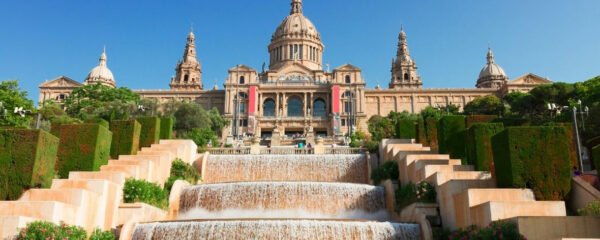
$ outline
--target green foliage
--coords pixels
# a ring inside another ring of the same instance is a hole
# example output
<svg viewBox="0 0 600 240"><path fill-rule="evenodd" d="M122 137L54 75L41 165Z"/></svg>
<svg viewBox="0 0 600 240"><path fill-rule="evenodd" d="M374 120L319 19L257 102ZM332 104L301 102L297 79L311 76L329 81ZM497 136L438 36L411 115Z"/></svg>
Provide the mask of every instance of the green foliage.
<svg viewBox="0 0 600 240"><path fill-rule="evenodd" d="M494 166L492 146L492 136L502 131L505 127L500 123L477 123L468 128L465 139L466 143L467 163L474 166L476 171L489 171L494 172Z"/></svg>
<svg viewBox="0 0 600 240"><path fill-rule="evenodd" d="M27 91L21 91L18 85L18 81L14 80L9 80L0 82L0 101L2 104L2 108L0 108L0 115L2 115L4 110L8 111L7 112L6 116L0 117L0 126L7 126L26 127L28 123L33 118L29 115L26 115L26 117L22 117L18 114L14 114L15 107L21 107L25 110L35 112L35 109L33 105L33 101L27 98Z"/></svg>
<svg viewBox="0 0 600 240"><path fill-rule="evenodd" d="M107 164L110 156L112 133L106 128L97 124L67 124L61 126L59 135L60 141L57 155L58 159L56 163L56 169L61 178L67 178L70 171L99 171L101 166Z"/></svg>
<svg viewBox="0 0 600 240"><path fill-rule="evenodd" d="M450 231L446 229L441 229L434 231L433 235L434 239L453 240L473 239L490 240L527 240L524 236L520 234L517 225L509 220L500 220L490 223L487 227L483 228L474 225L463 229L459 229L455 231Z"/></svg>
<svg viewBox="0 0 600 240"><path fill-rule="evenodd" d="M173 134L174 118L170 117L168 118L161 118L160 121L160 139L171 139Z"/></svg>
<svg viewBox="0 0 600 240"><path fill-rule="evenodd" d="M128 178L125 183L123 190L124 202L129 203L142 202L156 207L162 209L168 209L168 191L162 189L159 185L155 183L151 183L143 180L137 180L132 178Z"/></svg>
<svg viewBox="0 0 600 240"><path fill-rule="evenodd" d="M506 117L504 118L497 118L492 120L491 122L494 123L502 123L505 127L522 126L529 126L531 123L530 119L511 117Z"/></svg>
<svg viewBox="0 0 600 240"><path fill-rule="evenodd" d="M208 113L211 123L211 128L219 137L222 133L222 130L227 126L230 124L229 120L224 119L219 112L217 108L213 107L212 109L208 111Z"/></svg>
<svg viewBox="0 0 600 240"><path fill-rule="evenodd" d="M141 117L136 120L141 124L141 130L139 144L140 148L145 147L149 147L153 144L158 144L160 139L160 118L156 117Z"/></svg>
<svg viewBox="0 0 600 240"><path fill-rule="evenodd" d="M439 120L437 128L439 145L439 153L444 154L449 154L451 158L455 159L459 159L463 160L463 164L466 160L465 148L465 116L456 115L454 116L447 116L443 117Z"/></svg>
<svg viewBox="0 0 600 240"><path fill-rule="evenodd" d="M425 123L426 142L425 145L430 147L432 151L438 151L439 147L438 135L437 126L438 122L438 118L434 117L433 117L426 118Z"/></svg>
<svg viewBox="0 0 600 240"><path fill-rule="evenodd" d="M0 196L0 200L17 200L25 190L32 188L50 188L53 179L59 139L47 132L39 130L15 129L0 129L0 167Z"/></svg>
<svg viewBox="0 0 600 240"><path fill-rule="evenodd" d="M488 95L486 96L478 97L473 100L465 105L464 109L464 113L468 115L499 115L503 114L505 110L504 105L501 99L500 99L494 95Z"/></svg>
<svg viewBox="0 0 600 240"><path fill-rule="evenodd" d="M116 120L111 122L110 126L110 130L113 135L111 145L111 149L110 156L114 159L118 159L118 155L134 155L138 153L141 131L141 124L135 120Z"/></svg>
<svg viewBox="0 0 600 240"><path fill-rule="evenodd" d="M596 145L598 146L593 147L591 153L593 162L596 169L596 170L600 171L600 145Z"/></svg>
<svg viewBox="0 0 600 240"><path fill-rule="evenodd" d="M591 216L600 217L600 200L594 200L596 201L592 201L587 204L582 208L578 210L578 214L582 216Z"/></svg>
<svg viewBox="0 0 600 240"><path fill-rule="evenodd" d="M109 122L101 118L90 118L92 119L88 119L84 120L84 123L93 124L98 124L108 129L109 127Z"/></svg>
<svg viewBox="0 0 600 240"><path fill-rule="evenodd" d="M115 240L115 236L110 232L112 231L103 231L99 229L95 229L92 233L89 239L90 240Z"/></svg>
<svg viewBox="0 0 600 240"><path fill-rule="evenodd" d="M370 153L378 153L379 149L379 142L370 140L368 140L363 142L363 147L367 149Z"/></svg>
<svg viewBox="0 0 600 240"><path fill-rule="evenodd" d="M183 138L192 140L200 147L206 147L209 141L212 141L213 146L219 145L218 144L218 140L216 135L211 129L207 128L195 128L188 132L183 135Z"/></svg>
<svg viewBox="0 0 600 240"><path fill-rule="evenodd" d="M426 146L428 142L427 139L427 134L425 128L425 122L423 118L419 118L417 121L416 132L416 139L418 143L422 143Z"/></svg>
<svg viewBox="0 0 600 240"><path fill-rule="evenodd" d="M37 112L40 113L43 121L48 121L52 124L56 123L65 124L81 123L80 119L70 117L63 109L59 104L51 100L47 100L41 104L42 107Z"/></svg>
<svg viewBox="0 0 600 240"><path fill-rule="evenodd" d="M178 134L184 134L189 131L195 128L206 128L211 129L212 123L209 114L199 105L195 103L189 102L178 102L175 107L176 111L172 114L176 119L174 128Z"/></svg>
<svg viewBox="0 0 600 240"><path fill-rule="evenodd" d="M64 239L83 240L87 239L87 235L85 230L78 226L72 226L61 222L61 224L57 225L51 222L43 221L35 221L27 224L25 228L20 229L17 237L15 238L18 240L33 240L56 239Z"/></svg>
<svg viewBox="0 0 600 240"><path fill-rule="evenodd" d="M431 203L436 203L436 192L434 186L427 182L423 181L416 184L410 182L404 186L398 189L395 194L396 196L396 203L395 207L397 212L401 211L402 209L411 204L416 202Z"/></svg>
<svg viewBox="0 0 600 240"><path fill-rule="evenodd" d="M400 119L395 121L395 137L399 139L416 139L417 137L417 128L418 120Z"/></svg>
<svg viewBox="0 0 600 240"><path fill-rule="evenodd" d="M497 184L500 187L515 188L530 188L534 193L537 200L564 200L570 190L571 174L569 150L569 137L564 127L509 127L492 137L492 144Z"/></svg>
<svg viewBox="0 0 600 240"><path fill-rule="evenodd" d="M468 128L477 123L486 123L491 122L497 118L497 116L493 115L468 115L470 116L466 116L465 121L467 129Z"/></svg>
<svg viewBox="0 0 600 240"><path fill-rule="evenodd" d="M379 185L382 181L389 179L394 180L398 180L399 176L399 171L397 163L393 161L387 161L377 168L372 170L371 177L375 185Z"/></svg>
<svg viewBox="0 0 600 240"><path fill-rule="evenodd" d="M447 115L445 111L439 110L434 108L430 106L428 106L421 110L420 114L423 119L433 118L437 118L438 119L444 116L445 115Z"/></svg>
<svg viewBox="0 0 600 240"><path fill-rule="evenodd" d="M170 176L165 184L164 188L169 192L170 192L173 185L176 180L184 180L188 182L193 185L197 183L200 178L199 174L190 164L186 163L179 159L176 159L172 164L170 172Z"/></svg>
<svg viewBox="0 0 600 240"><path fill-rule="evenodd" d="M367 123L369 132L370 132L372 140L379 142L383 139L388 138L393 138L395 129L394 126L388 118L383 117L379 115L373 115L368 121Z"/></svg>
<svg viewBox="0 0 600 240"><path fill-rule="evenodd" d="M140 99L139 95L126 88L112 88L98 83L96 84L84 85L73 90L71 94L64 101L67 113L71 116L79 119L102 118L108 121L117 120L127 120L132 113L137 111L137 105Z"/></svg>

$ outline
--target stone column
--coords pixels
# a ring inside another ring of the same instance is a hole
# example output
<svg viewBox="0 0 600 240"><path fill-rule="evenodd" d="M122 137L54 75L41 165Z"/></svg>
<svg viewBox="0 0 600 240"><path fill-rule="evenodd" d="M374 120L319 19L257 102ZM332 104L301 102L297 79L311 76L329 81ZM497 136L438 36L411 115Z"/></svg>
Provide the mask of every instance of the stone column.
<svg viewBox="0 0 600 240"><path fill-rule="evenodd" d="M282 117L280 116L279 116L280 102L280 96L279 92L276 92L275 107L275 115L276 117Z"/></svg>

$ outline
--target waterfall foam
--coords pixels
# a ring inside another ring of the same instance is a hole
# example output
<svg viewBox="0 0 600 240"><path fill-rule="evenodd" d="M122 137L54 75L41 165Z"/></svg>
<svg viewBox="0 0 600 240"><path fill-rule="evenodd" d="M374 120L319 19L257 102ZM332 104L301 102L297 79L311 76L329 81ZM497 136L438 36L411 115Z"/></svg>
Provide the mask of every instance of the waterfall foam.
<svg viewBox="0 0 600 240"><path fill-rule="evenodd" d="M229 209L218 211L209 211L203 208L195 208L178 215L177 220L215 219L296 219L354 219L380 221L390 221L390 216L389 212L385 210L381 210L374 212L368 212L361 210L342 210L334 214L329 214L317 212L310 212L303 209L289 209L279 210L257 209Z"/></svg>
<svg viewBox="0 0 600 240"><path fill-rule="evenodd" d="M351 155L248 155L244 156L236 155L210 155L205 166L207 169L204 174L203 181L207 183L254 181L298 181L333 182L369 183L368 174L368 165L366 157L362 154L355 154Z"/></svg>
<svg viewBox="0 0 600 240"><path fill-rule="evenodd" d="M418 224L410 224L383 222L357 221L302 220L233 220L229 221L205 221L150 223L138 224L135 228L132 240L148 240L159 239L174 240L203 239L283 239L355 239L359 240L376 239L386 240L390 239L416 240L420 239L420 230Z"/></svg>

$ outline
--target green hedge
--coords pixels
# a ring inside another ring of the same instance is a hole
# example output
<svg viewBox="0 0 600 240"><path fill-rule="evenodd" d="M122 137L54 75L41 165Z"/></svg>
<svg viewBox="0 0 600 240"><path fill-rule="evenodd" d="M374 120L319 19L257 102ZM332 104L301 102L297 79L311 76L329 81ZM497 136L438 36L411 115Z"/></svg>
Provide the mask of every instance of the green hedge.
<svg viewBox="0 0 600 240"><path fill-rule="evenodd" d="M173 118L161 118L160 121L160 139L171 139L173 134L173 128L175 119Z"/></svg>
<svg viewBox="0 0 600 240"><path fill-rule="evenodd" d="M172 164L170 172L170 176L164 186L165 190L170 192L173 185L176 180L184 180L188 182L192 185L196 185L201 175L197 172L193 166L177 158Z"/></svg>
<svg viewBox="0 0 600 240"><path fill-rule="evenodd" d="M378 185L383 181L389 179L395 181L399 179L399 171L398 164L394 161L387 161L377 168L373 169L371 173L371 179L373 180L374 184L374 185Z"/></svg>
<svg viewBox="0 0 600 240"><path fill-rule="evenodd" d="M112 133L106 128L98 124L66 124L61 126L60 133L60 143L58 149L58 160L56 166L58 173L61 178L67 178L70 171L99 171L100 166L107 164L110 156Z"/></svg>
<svg viewBox="0 0 600 240"><path fill-rule="evenodd" d="M136 119L141 125L140 144L140 148L145 147L149 147L153 144L157 144L160 139L160 118L156 117L143 117Z"/></svg>
<svg viewBox="0 0 600 240"><path fill-rule="evenodd" d="M109 122L101 118L94 118L92 119L88 119L84 121L84 123L93 124L98 124L105 127L105 128L109 128Z"/></svg>
<svg viewBox="0 0 600 240"><path fill-rule="evenodd" d="M425 122L423 118L419 118L417 121L417 127L416 131L417 139L416 139L418 143L422 143L423 144L427 143L427 134L425 128Z"/></svg>
<svg viewBox="0 0 600 240"><path fill-rule="evenodd" d="M438 151L439 147L438 142L437 127L438 119L434 117L430 117L425 120L425 125L426 141L425 145L430 147L432 151Z"/></svg>
<svg viewBox="0 0 600 240"><path fill-rule="evenodd" d="M416 139L417 135L417 128L415 124L417 120L413 120L401 119L396 122L395 129L395 137L399 139Z"/></svg>
<svg viewBox="0 0 600 240"><path fill-rule="evenodd" d="M571 172L569 157L569 137L564 127L509 127L492 137L492 144L497 183L498 187L517 188L529 188L533 190L537 200L564 200L570 190Z"/></svg>
<svg viewBox="0 0 600 240"><path fill-rule="evenodd" d="M59 137L60 133L60 129L63 124L64 123L51 123L50 132L53 135L57 137Z"/></svg>
<svg viewBox="0 0 600 240"><path fill-rule="evenodd" d="M502 123L477 123L468 128L465 141L466 145L467 163L473 165L477 171L489 171L494 172L492 144L491 140L492 136L504 130Z"/></svg>
<svg viewBox="0 0 600 240"><path fill-rule="evenodd" d="M598 145L592 148L592 159L595 167L600 173L600 145Z"/></svg>
<svg viewBox="0 0 600 240"><path fill-rule="evenodd" d="M465 121L466 127L468 128L474 124L477 123L487 123L491 122L497 118L499 118L497 116L493 115L468 115L470 116L466 116Z"/></svg>
<svg viewBox="0 0 600 240"><path fill-rule="evenodd" d="M523 126L530 126L531 123L529 119L519 118L497 118L491 121L494 123L503 123L504 127Z"/></svg>
<svg viewBox="0 0 600 240"><path fill-rule="evenodd" d="M572 123L568 122L570 123L558 123L557 125L565 127L566 131L569 136L569 143L570 141L569 150L570 160L571 164L571 168L575 168L579 169L578 159L577 154L577 147L576 142L575 135L573 131Z"/></svg>
<svg viewBox="0 0 600 240"><path fill-rule="evenodd" d="M54 171L59 139L51 134L41 130L13 129L5 129L0 131L0 200L17 200L23 192L30 188L50 188L54 176Z"/></svg>
<svg viewBox="0 0 600 240"><path fill-rule="evenodd" d="M457 115L452 116L445 116L440 119L438 123L438 129L439 153L444 154L449 154L451 158L456 159L462 159L464 164L466 162L465 145L465 116Z"/></svg>
<svg viewBox="0 0 600 240"><path fill-rule="evenodd" d="M110 155L112 159L118 159L119 155L136 155L139 148L139 144L141 131L141 124L135 120L116 120L111 122L110 129L113 135L111 146L111 150Z"/></svg>

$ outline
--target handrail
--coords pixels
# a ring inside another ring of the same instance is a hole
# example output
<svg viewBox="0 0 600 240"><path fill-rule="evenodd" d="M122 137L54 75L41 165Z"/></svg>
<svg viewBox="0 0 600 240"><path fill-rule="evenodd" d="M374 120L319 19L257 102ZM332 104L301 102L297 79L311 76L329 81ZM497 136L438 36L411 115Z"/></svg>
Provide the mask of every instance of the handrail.
<svg viewBox="0 0 600 240"><path fill-rule="evenodd" d="M239 148L210 148L206 149L210 154L217 155L243 155L250 154L250 147L243 147Z"/></svg>

